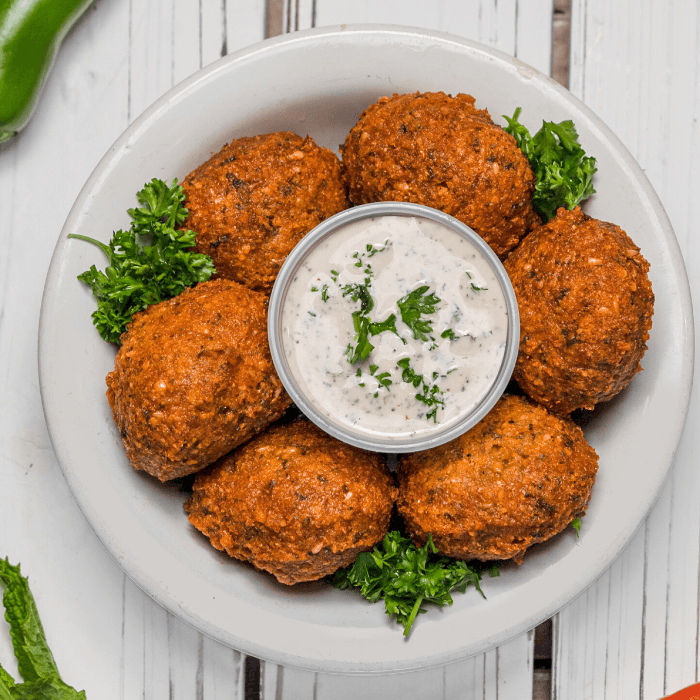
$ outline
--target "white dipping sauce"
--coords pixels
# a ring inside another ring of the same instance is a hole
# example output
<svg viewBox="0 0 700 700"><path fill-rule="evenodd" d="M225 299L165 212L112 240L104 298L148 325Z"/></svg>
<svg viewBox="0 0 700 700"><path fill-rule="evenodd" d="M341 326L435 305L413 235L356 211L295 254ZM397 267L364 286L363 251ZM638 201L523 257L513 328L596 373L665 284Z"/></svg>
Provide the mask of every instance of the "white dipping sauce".
<svg viewBox="0 0 700 700"><path fill-rule="evenodd" d="M351 222L313 248L298 267L288 287L282 310L282 350L291 372L309 401L324 413L361 432L384 436L405 436L439 430L475 409L497 378L504 357L508 328L507 306L499 281L486 259L467 239L443 224L428 219L403 216L383 216ZM349 363L357 343L353 314L361 308L361 300L353 301L346 285L366 285L374 305L366 315L371 323L382 322L394 313L396 334L387 330L366 337L374 347L366 360ZM403 322L398 301L426 284L429 289L418 297L423 300L432 293L439 298L432 313L420 313L419 322L432 322L426 340L416 339L410 326ZM417 385L404 379L406 363L420 378ZM427 404L416 395L427 397Z"/></svg>

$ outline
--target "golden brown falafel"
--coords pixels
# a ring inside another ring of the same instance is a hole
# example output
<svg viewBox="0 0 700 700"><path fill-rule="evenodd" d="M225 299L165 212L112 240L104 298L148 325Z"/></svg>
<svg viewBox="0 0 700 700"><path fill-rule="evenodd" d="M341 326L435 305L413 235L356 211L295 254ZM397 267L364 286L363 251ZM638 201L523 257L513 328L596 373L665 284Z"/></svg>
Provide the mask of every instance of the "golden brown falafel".
<svg viewBox="0 0 700 700"><path fill-rule="evenodd" d="M465 94L450 96L441 92L405 94L382 98L364 111L341 147L343 173L348 185L350 201L357 204L381 201L406 201L430 206L452 215L472 228L502 257L515 247L522 237L541 222L532 205L535 179L528 160L517 146L514 138L492 122L488 112L474 108L474 98Z"/></svg>
<svg viewBox="0 0 700 700"><path fill-rule="evenodd" d="M183 182L189 216L184 225L196 232L196 250L212 257L219 277L234 280L251 288L269 294L279 270L287 255L303 236L325 219L349 206L340 173L338 157L328 149L318 147L311 137L303 138L291 132L286 131L233 140L187 176Z"/></svg>
<svg viewBox="0 0 700 700"><path fill-rule="evenodd" d="M527 399L505 394L482 421L460 437L442 446L404 456L399 463L399 496L397 504L409 534L417 545L424 545L430 532L437 549L443 554L461 559L495 560L512 558L520 564L527 548L560 532L575 518L584 515L590 498L597 468L597 456L573 421L557 417Z"/></svg>
<svg viewBox="0 0 700 700"><path fill-rule="evenodd" d="M592 409L598 402L607 401L623 389L640 369L651 325L654 297L648 275L649 265L624 231L616 225L588 217L578 207L571 211L561 208L550 222L532 232L504 263L516 293L519 308L521 335L519 353L514 376L521 388L534 400L562 416L580 408Z"/></svg>
<svg viewBox="0 0 700 700"><path fill-rule="evenodd" d="M368 550L386 534L396 491L382 456L345 444L326 434L308 421L300 420L293 423L274 426L196 476L192 497L184 504L191 523L208 537L214 547L271 573L282 583L288 584L319 579L353 562L359 552Z"/></svg>
<svg viewBox="0 0 700 700"><path fill-rule="evenodd" d="M291 402L274 370L267 338L267 297L231 281L218 280L202 283L172 299L158 303L135 315L126 332L121 337L122 345L115 359L115 369L107 377L107 395L130 462L135 469L143 470L164 481L195 472L211 463L279 418Z"/></svg>

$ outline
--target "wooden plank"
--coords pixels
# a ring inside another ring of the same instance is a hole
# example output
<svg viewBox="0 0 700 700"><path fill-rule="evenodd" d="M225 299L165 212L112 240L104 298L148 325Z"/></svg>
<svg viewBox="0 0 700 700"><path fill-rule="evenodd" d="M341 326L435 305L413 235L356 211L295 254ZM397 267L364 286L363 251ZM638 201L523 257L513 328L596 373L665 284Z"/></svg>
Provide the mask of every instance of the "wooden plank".
<svg viewBox="0 0 700 700"><path fill-rule="evenodd" d="M562 694L554 696L575 699L583 698L618 698L635 697L638 691L642 640L641 613L644 604L641 588L627 591L621 582L636 577L642 579L644 575L644 536L635 539L619 559L597 582L555 618L554 633L553 686ZM636 673L630 672L636 663Z"/></svg>
<svg viewBox="0 0 700 700"><path fill-rule="evenodd" d="M36 367L36 350L39 310L46 271L61 228L73 202L97 161L127 124L127 69L124 52L113 50L112 42L128 47L128 6L118 3L100 3L91 7L65 40L36 111L29 125L18 137L0 147L0 391L2 410L0 425L0 482L5 495L0 513L0 556L21 564L35 596L50 647L64 679L94 697L117 698L120 685L121 573L79 513L54 457L42 413ZM19 681L4 619L0 631L0 661ZM102 26L109 32L109 41L99 32Z"/></svg>
<svg viewBox="0 0 700 700"><path fill-rule="evenodd" d="M266 16L267 4L265 0L226 0L225 10L226 40L227 54L262 40L266 37Z"/></svg>
<svg viewBox="0 0 700 700"><path fill-rule="evenodd" d="M243 697L243 655L200 634L153 602L129 579L125 578L123 595L122 676L121 696L125 698L144 697L154 700L188 700L192 698L205 698L215 700Z"/></svg>
<svg viewBox="0 0 700 700"><path fill-rule="evenodd" d="M132 24L131 61L132 75L131 115L146 107L175 84L198 69L211 63L227 53L264 38L264 4L260 1L232 0L210 3L187 0L160 0L159 4L146 3L147 7L139 7L137 28ZM244 655L205 637L163 610L140 591L134 590L125 603L125 620L132 618L132 625L124 624L124 678L137 679L135 689L147 697L180 698L204 697L209 698L242 698L244 694ZM152 655L147 653L145 659L126 652L134 644L138 645L142 635L147 649L155 649ZM138 29L143 25L148 27L162 19L164 28L153 36ZM143 69L145 78L135 82L133 74ZM126 692L124 697L134 697L136 693ZM170 73L166 72L161 66L170 66ZM144 13L148 15L146 20L139 16Z"/></svg>
<svg viewBox="0 0 700 700"><path fill-rule="evenodd" d="M169 0L132 0L129 5L129 37L128 52L129 74L129 122L137 117L158 97L171 87L173 76L173 27L177 26Z"/></svg>
<svg viewBox="0 0 700 700"><path fill-rule="evenodd" d="M156 18L163 20L164 28L154 36L132 29L131 65L143 70L147 77L134 85L132 77L132 117L137 108L145 108L172 86L198 69L209 64L229 52L263 39L265 23L264 4L261 0L224 0L214 3L203 3L191 0L161 0L160 6L148 3L148 8L139 8L138 13L148 13L148 20L138 19L149 27ZM131 617L133 626L124 625L125 651L143 635L147 649L154 648L154 653L143 658L124 655L124 678L139 678L138 690L147 697L180 698L202 697L211 698L236 698L244 695L244 655L205 637L163 610L140 591L133 590L125 605L125 619ZM169 75L160 66L171 66ZM139 666L146 668L146 672L140 677ZM134 697L128 691L124 697ZM136 614L130 607L136 605Z"/></svg>
<svg viewBox="0 0 700 700"><path fill-rule="evenodd" d="M172 23L172 45L178 49L171 52L172 73L170 85L163 85L164 90L180 82L201 68L203 64L200 41L193 36L195 28L199 34L200 14L200 0L180 0L177 5L177 21Z"/></svg>
<svg viewBox="0 0 700 700"><path fill-rule="evenodd" d="M350 3L340 3L335 0L318 0L314 3L285 0L283 11L283 31L351 23L393 23L445 31L484 43L516 56L549 75L551 68L551 39L552 3L535 0L484 1L465 4L462 0L436 0L427 4L422 0L385 0L379 3L368 0L354 0ZM265 700L310 697L319 698L379 698L403 696L409 698L511 698L521 700L532 695L533 673L533 633L529 633L490 652L447 666L421 672L386 676L359 677L314 673L285 668L269 662L261 664L262 696Z"/></svg>
<svg viewBox="0 0 700 700"><path fill-rule="evenodd" d="M302 30L311 28L315 26L315 4L314 0L283 0L283 14L282 25L284 33Z"/></svg>
<svg viewBox="0 0 700 700"><path fill-rule="evenodd" d="M536 68L546 75L552 75L552 55L553 21L554 10L553 2L542 2L538 0L519 0L516 4L516 26L515 45L513 55Z"/></svg>
<svg viewBox="0 0 700 700"><path fill-rule="evenodd" d="M692 426L697 425L699 410L697 391L692 400L686 427L669 480L641 531L609 572L556 619L555 697L568 698L660 697L698 681L699 593L700 481L695 456L700 445ZM695 204L700 175L694 165L700 155L699 111L700 75L697 59L700 49L700 15L696 2L674 0L666 3L592 0L573 0L570 79L571 89L604 119L637 158L663 202L684 254L694 295L700 291L696 275L700 259L696 231L700 222ZM597 598L608 596L607 605L596 605Z"/></svg>
<svg viewBox="0 0 700 700"><path fill-rule="evenodd" d="M115 0L95 3L64 42L39 107L29 126L17 139L0 147L0 350L0 373L3 419L0 423L0 480L11 497L0 510L0 555L22 563L24 573L29 576L50 644L64 679L92 697L113 700L140 697L171 699L201 697L213 700L243 698L243 655L200 634L165 611L128 580L91 531L72 498L51 450L41 408L36 371L36 336L43 283L55 242L70 208L93 168L130 121L174 84L221 55L224 35L230 49L263 38L265 13L262 3L234 0L213 7L198 0L160 0L149 4L136 0ZM0 626L0 662L18 676L4 620ZM235 16L235 26L225 20Z"/></svg>
<svg viewBox="0 0 700 700"><path fill-rule="evenodd" d="M340 3L335 0L317 0L313 3L296 0L285 0L285 11L295 19L291 24L291 29L285 24L286 32L313 26L319 27L347 23L378 23L407 25L447 32L483 43L515 56L550 75L551 59L552 0L483 0L466 3L461 0L437 0L427 3L422 0L385 0L379 3L369 0L357 0L347 3Z"/></svg>
<svg viewBox="0 0 700 700"><path fill-rule="evenodd" d="M320 700L354 700L361 697L365 700L384 700L395 697L410 698L430 698L436 700L524 700L531 696L533 679L533 646L534 634L530 632L489 652L451 664L421 671L387 675L362 676L343 674L324 674L283 667L267 662L262 665L261 700L292 700L310 697Z"/></svg>

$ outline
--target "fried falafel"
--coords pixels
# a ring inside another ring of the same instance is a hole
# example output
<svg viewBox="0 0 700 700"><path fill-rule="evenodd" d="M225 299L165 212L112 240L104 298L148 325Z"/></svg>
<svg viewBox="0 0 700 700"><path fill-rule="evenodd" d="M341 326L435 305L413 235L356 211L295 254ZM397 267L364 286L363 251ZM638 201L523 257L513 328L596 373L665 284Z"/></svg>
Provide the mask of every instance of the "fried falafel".
<svg viewBox="0 0 700 700"><path fill-rule="evenodd" d="M520 563L526 550L532 545L546 540L564 529L571 521L585 513L597 471L597 456L585 439L582 431L573 421L555 416L522 396L504 395L482 421L457 439L438 447L404 456L400 460L398 472L399 488L398 509L404 520L408 533L417 545L424 545L430 532L439 553L461 559L498 560L511 558Z"/></svg>
<svg viewBox="0 0 700 700"><path fill-rule="evenodd" d="M387 533L396 490L382 456L347 445L328 435L307 420L272 427L196 476L192 496L184 505L191 523L208 537L214 547L271 573L282 583L288 584L319 579L353 562L359 552L368 550Z"/></svg>
<svg viewBox="0 0 700 700"><path fill-rule="evenodd" d="M310 136L303 138L289 131L284 131L252 137L239 138L228 144L188 175L183 182L189 216L184 225L196 232L196 250L213 258L218 277L234 280L251 288L269 294L281 266L288 254L304 235L325 219L349 206L337 156L328 149L318 147Z"/></svg>
<svg viewBox="0 0 700 700"><path fill-rule="evenodd" d="M364 111L341 147L343 175L347 181L350 200L356 204L383 201L406 201L433 207L455 217L474 230L503 258L530 230L542 222L532 206L535 178L528 160L518 147L514 138L492 122L487 110L476 110L473 96L462 94L452 96L440 92L405 94L382 98Z"/></svg>
<svg viewBox="0 0 700 700"><path fill-rule="evenodd" d="M619 226L591 218L576 207L572 212L562 207L551 221L532 232L506 260L505 266L514 288L519 306L521 337L514 377L525 393L557 414L566 415L579 408L593 409L597 403L609 400L623 389L640 369L651 325L654 297L648 275L649 265L627 234Z"/></svg>
<svg viewBox="0 0 700 700"><path fill-rule="evenodd" d="M202 283L169 300L158 303L135 315L121 339L122 345L115 359L115 368L107 377L107 396L129 460L135 469L145 471L163 481L190 474L210 464L279 418L291 402L274 370L267 338L267 296L231 281L217 280Z"/></svg>

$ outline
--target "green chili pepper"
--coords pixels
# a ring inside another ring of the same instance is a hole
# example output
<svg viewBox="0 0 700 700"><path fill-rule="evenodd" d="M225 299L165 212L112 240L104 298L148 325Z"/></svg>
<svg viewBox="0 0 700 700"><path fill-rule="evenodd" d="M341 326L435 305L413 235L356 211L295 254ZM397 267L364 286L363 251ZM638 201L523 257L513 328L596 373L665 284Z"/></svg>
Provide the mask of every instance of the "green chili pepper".
<svg viewBox="0 0 700 700"><path fill-rule="evenodd" d="M8 140L26 125L39 98L40 92L59 48L66 34L90 4L92 0L0 0L0 143Z"/></svg>

